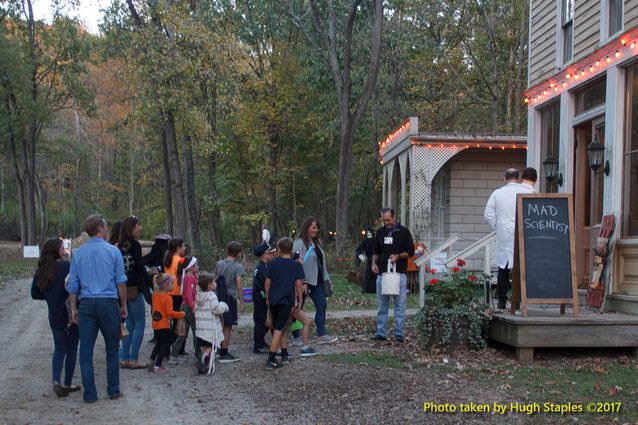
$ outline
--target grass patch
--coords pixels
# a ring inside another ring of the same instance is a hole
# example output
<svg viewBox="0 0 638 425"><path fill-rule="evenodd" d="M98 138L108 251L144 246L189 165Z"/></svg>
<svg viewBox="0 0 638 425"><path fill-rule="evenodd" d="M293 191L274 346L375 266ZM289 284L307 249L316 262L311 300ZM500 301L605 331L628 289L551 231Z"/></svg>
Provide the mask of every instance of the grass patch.
<svg viewBox="0 0 638 425"><path fill-rule="evenodd" d="M337 354L326 354L321 356L321 359L332 363L361 366L379 367L388 368L406 368L407 366L403 358L399 355L389 352L360 352L362 353L350 354L341 353Z"/></svg>
<svg viewBox="0 0 638 425"><path fill-rule="evenodd" d="M579 422L590 423L613 420L622 423L635 423L638 418L638 387L636 383L638 368L634 363L615 362L611 360L605 364L593 361L588 365L580 364L576 366L569 365L564 361L554 365L543 365L499 367L493 364L485 368L471 367L461 371L450 365L432 364L427 368L435 374L445 376L458 373L466 376L484 386L509 395L510 400L493 400L500 403L515 401L526 404L539 403L542 411L526 418L526 423L568 423L572 423L577 416ZM571 413L563 414L543 412L545 402L557 404L580 403L583 407L583 413ZM592 413L586 411L587 404L592 403L621 403L620 411L611 413Z"/></svg>
<svg viewBox="0 0 638 425"><path fill-rule="evenodd" d="M0 262L0 286L6 284L7 282L15 279L28 277L33 275L37 266L37 259L17 259L13 260Z"/></svg>
<svg viewBox="0 0 638 425"><path fill-rule="evenodd" d="M376 310L377 307L376 294L365 294L361 293L361 288L357 285L347 281L345 275L341 274L331 274L332 279L333 295L328 298L328 311L347 310ZM407 308L418 308L419 300L418 293L409 293L407 299ZM252 274L247 273L244 277L242 282L244 288L252 288ZM315 312L315 307L311 299L307 297L304 307L304 312ZM253 309L252 303L246 303L246 313L252 313ZM395 308L391 302L390 309Z"/></svg>

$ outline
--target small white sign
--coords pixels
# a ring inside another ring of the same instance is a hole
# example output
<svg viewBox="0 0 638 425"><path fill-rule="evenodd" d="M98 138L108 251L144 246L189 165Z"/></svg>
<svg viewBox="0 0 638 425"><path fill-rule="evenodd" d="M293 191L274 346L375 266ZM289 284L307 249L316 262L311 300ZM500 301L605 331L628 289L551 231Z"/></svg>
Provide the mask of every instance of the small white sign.
<svg viewBox="0 0 638 425"><path fill-rule="evenodd" d="M39 248L36 244L31 246L23 246L23 258L39 258Z"/></svg>
<svg viewBox="0 0 638 425"><path fill-rule="evenodd" d="M436 255L431 259L431 263L430 265L431 269L434 269L436 273L444 273L448 271L446 264L448 258L448 254L445 252L443 252Z"/></svg>

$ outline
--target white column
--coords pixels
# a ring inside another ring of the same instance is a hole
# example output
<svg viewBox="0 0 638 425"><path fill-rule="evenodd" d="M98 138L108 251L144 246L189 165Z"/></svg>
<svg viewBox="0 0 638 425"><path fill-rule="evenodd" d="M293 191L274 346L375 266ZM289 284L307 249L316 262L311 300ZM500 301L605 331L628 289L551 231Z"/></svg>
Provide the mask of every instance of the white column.
<svg viewBox="0 0 638 425"><path fill-rule="evenodd" d="M400 222L403 226L406 222L406 175L407 177L406 163L408 152L406 151L398 158L399 164L400 175L401 183L401 194L400 205L401 207Z"/></svg>
<svg viewBox="0 0 638 425"><path fill-rule="evenodd" d="M387 167L387 198L385 199L385 203L384 207L388 207L392 208L393 188L394 162L395 164L396 159L392 159L392 160L388 162Z"/></svg>
<svg viewBox="0 0 638 425"><path fill-rule="evenodd" d="M598 172L602 172L606 160L610 161L610 173L608 177L603 174L604 195L603 200L603 214L615 214L617 219L621 218L623 187L622 183L623 173L623 154L625 141L624 126L625 109L624 105L625 81L625 69L618 67L613 67L607 70L606 91L605 130L605 153L603 163Z"/></svg>
<svg viewBox="0 0 638 425"><path fill-rule="evenodd" d="M526 162L527 166L536 168L539 176L541 176L542 161L540 158L541 144L540 131L540 113L533 107L529 107L528 112L527 146L527 153Z"/></svg>
<svg viewBox="0 0 638 425"><path fill-rule="evenodd" d="M382 200L382 204L381 206L382 208L386 206L387 192L387 164L384 163L382 167L383 173L383 179Z"/></svg>
<svg viewBox="0 0 638 425"><path fill-rule="evenodd" d="M558 172L563 174L563 186L558 188L558 192L563 193L573 193L574 181L574 157L575 141L573 125L573 120L575 112L575 96L568 92L565 92L560 95L560 119L559 142L559 168Z"/></svg>

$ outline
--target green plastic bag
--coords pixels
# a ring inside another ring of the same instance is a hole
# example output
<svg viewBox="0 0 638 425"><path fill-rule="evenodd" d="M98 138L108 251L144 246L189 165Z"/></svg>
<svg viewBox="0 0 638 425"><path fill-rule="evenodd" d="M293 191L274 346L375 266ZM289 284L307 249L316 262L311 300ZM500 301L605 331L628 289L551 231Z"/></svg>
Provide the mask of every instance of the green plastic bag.
<svg viewBox="0 0 638 425"><path fill-rule="evenodd" d="M294 331L301 330L303 327L303 323L300 321L296 319L295 318L292 322L290 327L290 331Z"/></svg>

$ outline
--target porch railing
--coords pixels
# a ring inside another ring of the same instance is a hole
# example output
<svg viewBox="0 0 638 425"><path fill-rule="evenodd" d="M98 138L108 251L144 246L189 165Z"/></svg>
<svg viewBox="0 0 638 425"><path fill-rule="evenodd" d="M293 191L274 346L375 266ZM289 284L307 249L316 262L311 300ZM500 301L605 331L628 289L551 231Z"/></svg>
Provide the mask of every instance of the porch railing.
<svg viewBox="0 0 638 425"><path fill-rule="evenodd" d="M429 270L425 266L428 262L438 254L445 251L449 254L446 263L447 268L455 265L458 259L463 258L467 258L483 249L483 270L487 275L491 274L492 265L495 263L496 241L496 233L492 232L456 254L452 254L452 247L459 239L458 235L453 235L437 247L432 250L425 255L415 260L415 264L419 267L419 303L422 308L425 304L425 286L426 274L429 274Z"/></svg>
<svg viewBox="0 0 638 425"><path fill-rule="evenodd" d="M447 250L448 257L452 256L452 247L459 239L458 235L454 234L437 247L415 260L415 264L419 267L419 303L422 308L425 303L425 298L424 287L426 268L423 266L438 254Z"/></svg>
<svg viewBox="0 0 638 425"><path fill-rule="evenodd" d="M453 256L449 257L446 263L447 268L455 265L458 259L466 259L482 249L484 250L483 263L483 270L487 275L491 274L492 264L495 264L496 240L496 233L492 232Z"/></svg>

